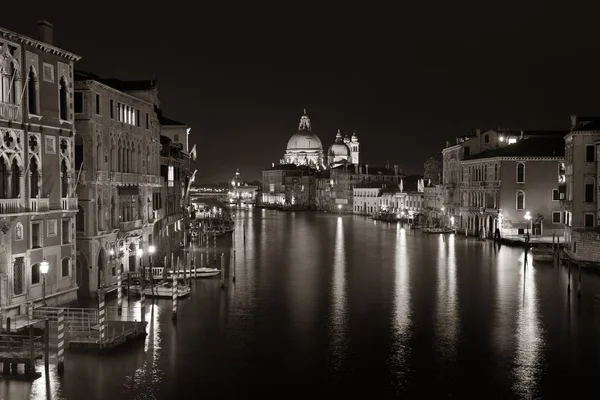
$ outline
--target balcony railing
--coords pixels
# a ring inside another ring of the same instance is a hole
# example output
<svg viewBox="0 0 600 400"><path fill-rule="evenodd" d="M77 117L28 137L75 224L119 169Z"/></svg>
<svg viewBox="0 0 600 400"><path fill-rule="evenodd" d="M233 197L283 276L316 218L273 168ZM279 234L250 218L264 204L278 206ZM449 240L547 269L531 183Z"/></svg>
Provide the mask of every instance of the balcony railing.
<svg viewBox="0 0 600 400"><path fill-rule="evenodd" d="M23 207L22 204L21 199L15 198L17 199L0 199L0 214L8 214L19 213L23 211Z"/></svg>
<svg viewBox="0 0 600 400"><path fill-rule="evenodd" d="M30 199L30 203L29 208L31 212L44 212L49 210L49 199L47 198L32 198L34 199Z"/></svg>
<svg viewBox="0 0 600 400"><path fill-rule="evenodd" d="M0 103L0 119L11 120L16 120L20 119L19 105L1 102Z"/></svg>
<svg viewBox="0 0 600 400"><path fill-rule="evenodd" d="M140 219L139 219L127 222L121 222L119 226L121 230L126 232L131 230L140 229L142 226L142 220Z"/></svg>
<svg viewBox="0 0 600 400"><path fill-rule="evenodd" d="M62 208L64 210L77 210L78 206L78 198L76 197L69 197L65 198L61 198Z"/></svg>

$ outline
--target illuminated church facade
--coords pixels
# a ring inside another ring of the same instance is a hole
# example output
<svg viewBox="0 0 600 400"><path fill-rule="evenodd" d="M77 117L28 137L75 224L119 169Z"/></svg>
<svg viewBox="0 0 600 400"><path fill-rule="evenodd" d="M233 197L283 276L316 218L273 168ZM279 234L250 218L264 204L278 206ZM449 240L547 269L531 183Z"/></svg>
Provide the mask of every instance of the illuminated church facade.
<svg viewBox="0 0 600 400"><path fill-rule="evenodd" d="M349 138L348 136L342 137L342 132L338 130L334 143L329 147L328 151L324 154L322 142L319 137L312 129L310 118L304 109L304 113L301 117L297 132L289 139L284 157L280 161L281 164L292 164L298 166L305 166L314 168L318 170L323 170L346 164L359 164L359 150L360 146L356 132Z"/></svg>

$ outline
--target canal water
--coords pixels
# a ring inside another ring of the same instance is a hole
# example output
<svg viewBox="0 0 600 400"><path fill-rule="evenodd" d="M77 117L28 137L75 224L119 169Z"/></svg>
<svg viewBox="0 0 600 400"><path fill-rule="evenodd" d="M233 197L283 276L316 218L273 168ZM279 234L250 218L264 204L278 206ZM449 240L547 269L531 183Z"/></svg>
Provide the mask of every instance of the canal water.
<svg viewBox="0 0 600 400"><path fill-rule="evenodd" d="M600 376L600 276L582 272L581 295L578 299L576 275L570 296L567 290L567 268L525 263L523 250L455 236L430 235L362 217L315 213L284 213L264 210L236 211L236 283L229 268L224 290L219 278L193 281L192 297L179 302L178 322L172 322L170 300L160 300L147 308L148 338L106 357L67 353L65 377L59 378L53 368L33 383L0 380L0 399L44 398L91 399L298 398L323 394L341 396L357 394L374 398L408 398L476 396L480 398L559 398L580 393L597 393L594 379ZM230 237L218 240L219 252L232 244Z"/></svg>

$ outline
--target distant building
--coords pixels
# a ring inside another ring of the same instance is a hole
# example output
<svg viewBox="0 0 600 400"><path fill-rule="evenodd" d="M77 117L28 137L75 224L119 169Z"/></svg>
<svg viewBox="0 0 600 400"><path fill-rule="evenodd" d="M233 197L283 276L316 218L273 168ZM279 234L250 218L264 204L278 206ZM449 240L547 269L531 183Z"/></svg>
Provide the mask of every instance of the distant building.
<svg viewBox="0 0 600 400"><path fill-rule="evenodd" d="M77 296L75 222L78 205L75 189L77 184L75 133L73 98L74 64L81 57L52 45L53 26L46 22L40 22L38 40L0 28L0 166L0 309L4 315L25 314L28 302L41 303L45 284L46 304L55 305L75 300ZM49 265L45 276L41 265L45 259Z"/></svg>
<svg viewBox="0 0 600 400"><path fill-rule="evenodd" d="M258 191L259 187L255 185L250 185L242 180L241 173L237 169L234 177L231 182L231 186L228 191L228 202L231 204L248 205L252 205L256 204L256 198Z"/></svg>
<svg viewBox="0 0 600 400"><path fill-rule="evenodd" d="M305 166L298 166L291 164L281 164L268 169L262 172L262 194L261 205L267 207L287 208L310 209L315 208L315 201L316 169Z"/></svg>
<svg viewBox="0 0 600 400"><path fill-rule="evenodd" d="M565 137L565 151L564 178L559 184L559 197L562 201L564 208L564 226L567 254L577 261L588 261L600 263L600 203L598 199L600 195L600 117L583 117L571 116L571 129Z"/></svg>
<svg viewBox="0 0 600 400"><path fill-rule="evenodd" d="M463 159L460 164L460 219L455 222L461 229L467 229L469 233L486 237L492 237L498 228L501 236L512 235L521 235L527 232L533 235L546 235L562 232L560 206L555 189L560 179L560 168L564 161L564 154L562 134L550 133L550 134L525 137L510 145L483 151Z"/></svg>

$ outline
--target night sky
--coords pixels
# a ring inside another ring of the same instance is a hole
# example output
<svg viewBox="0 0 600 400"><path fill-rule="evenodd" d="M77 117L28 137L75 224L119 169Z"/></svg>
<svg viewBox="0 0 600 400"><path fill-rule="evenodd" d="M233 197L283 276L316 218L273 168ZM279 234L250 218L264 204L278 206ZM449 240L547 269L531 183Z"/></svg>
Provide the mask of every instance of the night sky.
<svg viewBox="0 0 600 400"><path fill-rule="evenodd" d="M191 142L198 144L197 182L227 181L239 167L245 179L260 179L260 171L282 157L289 137L295 132L304 107L326 151L339 127L346 134L356 130L361 144L361 162L373 164L400 164L405 172L421 173L424 160L441 152L445 141L480 128L547 129L568 129L570 114L600 115L600 43L597 24L598 4L591 2L577 9L574 2L525 1L514 2L450 1L390 2L388 7L357 1L358 7L325 5L312 6L305 2L277 2L265 7L255 2L175 2L72 2L29 2L26 9L18 2L3 2L0 26L25 34L37 37L37 20L44 19L54 23L54 44L84 57L76 66L104 77L127 79L157 79L159 95L165 115L192 126Z"/></svg>

